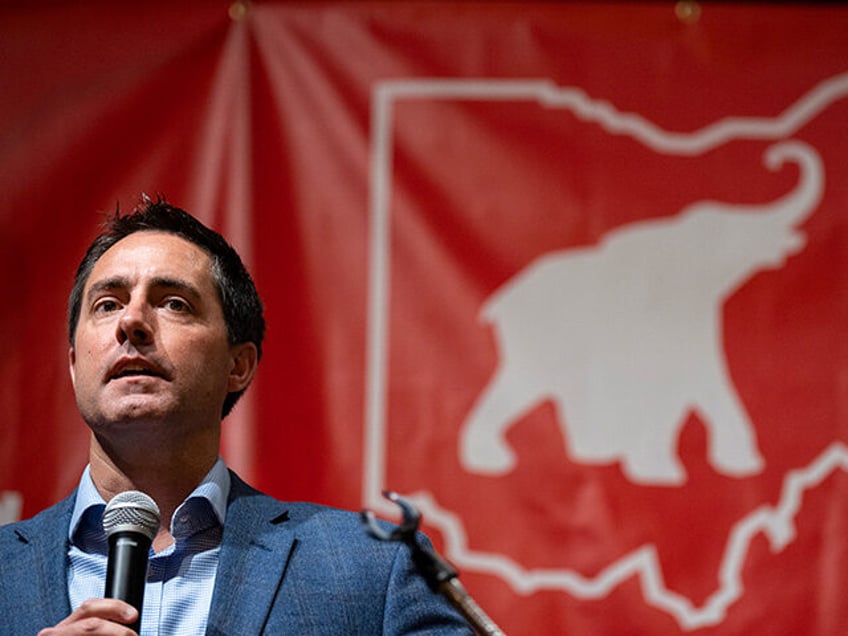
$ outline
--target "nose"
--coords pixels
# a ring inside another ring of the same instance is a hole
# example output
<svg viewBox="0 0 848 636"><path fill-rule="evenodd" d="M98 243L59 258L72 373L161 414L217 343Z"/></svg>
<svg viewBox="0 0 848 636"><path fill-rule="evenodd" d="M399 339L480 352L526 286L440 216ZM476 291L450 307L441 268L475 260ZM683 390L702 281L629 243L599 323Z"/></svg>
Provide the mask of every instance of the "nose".
<svg viewBox="0 0 848 636"><path fill-rule="evenodd" d="M118 341L122 344L127 341L134 345L142 345L152 343L153 335L153 327L149 315L142 303L133 303L131 302L124 307L122 315L118 321L116 334Z"/></svg>

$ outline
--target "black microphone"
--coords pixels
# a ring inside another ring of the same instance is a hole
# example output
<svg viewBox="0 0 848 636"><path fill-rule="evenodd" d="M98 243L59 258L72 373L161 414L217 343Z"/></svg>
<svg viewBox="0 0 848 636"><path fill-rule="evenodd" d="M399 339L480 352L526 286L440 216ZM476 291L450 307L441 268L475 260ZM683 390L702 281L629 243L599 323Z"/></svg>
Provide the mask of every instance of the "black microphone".
<svg viewBox="0 0 848 636"><path fill-rule="evenodd" d="M128 602L138 610L138 619L130 628L139 633L147 569L149 548L159 528L160 514L158 507L152 498L140 491L125 491L113 497L104 510L103 519L103 528L108 538L109 550L106 575L105 598L115 598Z"/></svg>

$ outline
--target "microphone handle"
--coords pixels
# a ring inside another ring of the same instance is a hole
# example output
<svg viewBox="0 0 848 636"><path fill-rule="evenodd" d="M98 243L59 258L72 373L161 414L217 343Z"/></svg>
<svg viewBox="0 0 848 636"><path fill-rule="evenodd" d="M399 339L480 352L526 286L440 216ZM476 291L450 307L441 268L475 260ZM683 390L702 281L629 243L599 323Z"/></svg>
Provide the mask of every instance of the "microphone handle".
<svg viewBox="0 0 848 636"><path fill-rule="evenodd" d="M147 573L148 554L151 542L147 536L140 532L123 530L115 532L109 536L109 552L106 577L105 598L113 598L125 601L137 609L138 613L138 621L128 626L136 632L140 631L141 614Z"/></svg>

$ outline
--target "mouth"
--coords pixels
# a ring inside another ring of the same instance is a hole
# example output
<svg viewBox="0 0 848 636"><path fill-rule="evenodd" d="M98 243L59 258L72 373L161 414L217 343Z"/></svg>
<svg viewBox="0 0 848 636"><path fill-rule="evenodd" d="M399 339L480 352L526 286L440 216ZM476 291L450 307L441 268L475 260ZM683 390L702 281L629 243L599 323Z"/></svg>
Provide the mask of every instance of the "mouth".
<svg viewBox="0 0 848 636"><path fill-rule="evenodd" d="M151 365L145 362L135 361L125 361L117 363L107 376L107 381L117 380L122 378L145 377L165 378L164 374Z"/></svg>
<svg viewBox="0 0 848 636"><path fill-rule="evenodd" d="M148 369L127 369L110 375L109 379L112 380L128 377L136 377L140 376L155 377L161 377L160 374L154 372Z"/></svg>

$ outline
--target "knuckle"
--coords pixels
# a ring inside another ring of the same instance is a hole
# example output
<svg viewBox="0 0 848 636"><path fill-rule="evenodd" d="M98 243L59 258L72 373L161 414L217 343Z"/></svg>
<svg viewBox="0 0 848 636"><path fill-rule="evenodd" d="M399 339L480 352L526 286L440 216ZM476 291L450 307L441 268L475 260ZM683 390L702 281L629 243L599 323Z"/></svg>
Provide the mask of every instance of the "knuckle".
<svg viewBox="0 0 848 636"><path fill-rule="evenodd" d="M84 632L93 632L100 628L101 620L94 618L85 618L80 624L80 626Z"/></svg>

